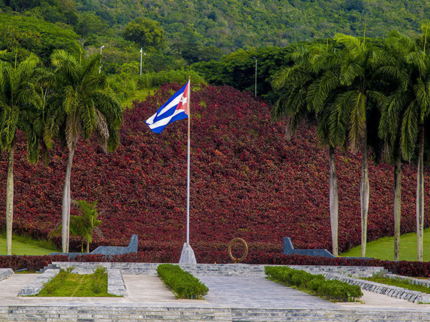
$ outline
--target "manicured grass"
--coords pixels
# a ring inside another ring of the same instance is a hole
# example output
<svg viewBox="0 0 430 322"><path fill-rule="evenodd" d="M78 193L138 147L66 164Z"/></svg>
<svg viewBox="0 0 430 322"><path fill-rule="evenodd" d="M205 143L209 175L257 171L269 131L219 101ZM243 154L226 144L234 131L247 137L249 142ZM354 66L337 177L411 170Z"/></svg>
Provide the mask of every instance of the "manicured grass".
<svg viewBox="0 0 430 322"><path fill-rule="evenodd" d="M366 257L371 257L383 260L394 260L394 237L384 237L374 241L367 243L366 252ZM409 233L400 236L400 260L415 261L417 260L417 250L416 233ZM425 262L430 261L430 227L424 231L424 237L423 246L424 252L423 256ZM354 257L361 257L361 250L359 245L350 250L341 254L341 256Z"/></svg>
<svg viewBox="0 0 430 322"><path fill-rule="evenodd" d="M35 240L30 237L26 236L15 236L14 234L12 241L12 255L47 255L51 253L61 251L49 241L45 240ZM0 234L0 255L6 255L6 238L5 234Z"/></svg>
<svg viewBox="0 0 430 322"><path fill-rule="evenodd" d="M403 288L414 291L418 291L424 293L430 294L430 288L425 287L425 286L408 283L410 282L406 280L404 280L387 278L382 276L374 276L370 278L362 278L362 279L379 283L384 284L395 286Z"/></svg>
<svg viewBox="0 0 430 322"><path fill-rule="evenodd" d="M93 274L79 274L71 273L71 270L61 270L59 274L45 285L43 289L35 296L42 297L116 297L114 295L107 293L108 278L107 273L105 268L99 266Z"/></svg>

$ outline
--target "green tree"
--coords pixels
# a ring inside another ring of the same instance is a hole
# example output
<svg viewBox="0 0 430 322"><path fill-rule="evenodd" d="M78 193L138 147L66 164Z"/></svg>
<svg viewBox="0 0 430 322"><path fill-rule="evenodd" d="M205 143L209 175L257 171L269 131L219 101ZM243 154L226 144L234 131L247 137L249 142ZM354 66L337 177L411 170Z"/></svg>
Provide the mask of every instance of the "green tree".
<svg viewBox="0 0 430 322"><path fill-rule="evenodd" d="M416 146L418 151L417 158L417 181L416 204L417 236L417 257L418 261L423 261L423 242L424 220L424 182L423 171L424 163L425 125L430 113L430 58L428 45L430 29L429 25L422 25L423 35L414 41L408 37L397 33L391 34L390 42L394 44L393 47L398 50L397 60L397 69L394 70L400 80L399 85L391 100L390 104L398 111L402 111L400 122L401 126L400 145L402 154L405 159L410 159Z"/></svg>
<svg viewBox="0 0 430 322"><path fill-rule="evenodd" d="M160 49L164 47L165 43L164 30L160 27L160 23L146 18L141 17L134 20L127 24L124 30L123 34L123 38L129 41L133 41L134 42L145 49L149 47Z"/></svg>
<svg viewBox="0 0 430 322"><path fill-rule="evenodd" d="M5 55L4 59L14 64L16 53L18 51L18 61L24 60L30 53L34 53L47 64L49 61L49 57L55 49L65 49L77 55L80 51L81 47L77 41L78 35L72 30L62 28L54 24L32 17L22 16L16 15L0 14L0 49L8 49L8 53Z"/></svg>
<svg viewBox="0 0 430 322"><path fill-rule="evenodd" d="M101 35L107 35L111 34L108 24L100 17L90 12L84 12L79 17L79 21L74 28L77 33L82 36L86 37L92 34Z"/></svg>
<svg viewBox="0 0 430 322"><path fill-rule="evenodd" d="M333 116L331 116L333 122L332 126L344 130L350 146L354 152L361 144L362 162L362 172L360 192L361 210L361 256L365 257L367 238L367 221L369 205L368 149L368 142L367 115L372 107L380 106L383 96L378 86L380 81L374 77L376 69L378 65L380 56L378 48L366 43L365 39L361 40L351 36L339 34L334 37L338 47L326 61L326 65L328 69L338 69L339 73L339 86L336 90L335 104L336 106ZM347 129L342 125L347 123Z"/></svg>
<svg viewBox="0 0 430 322"><path fill-rule="evenodd" d="M402 144L402 130L403 122L408 119L406 114L408 98L412 92L410 85L408 71L408 65L404 58L411 48L415 47L415 43L412 39L397 32L391 32L389 37L386 39L383 54L383 65L378 70L381 79L391 80L392 85L389 90L386 100L382 106L381 113L381 119L379 127L379 135L384 140L386 148L386 158L388 162L394 165L394 195L393 200L394 222L394 259L399 261L400 245L401 221L401 175L402 157L406 159L410 159L414 152L410 145L409 139L403 142L407 144Z"/></svg>
<svg viewBox="0 0 430 322"><path fill-rule="evenodd" d="M331 127L331 116L335 107L332 90L339 88L339 76L331 70L325 70L325 57L333 51L333 47L329 45L314 44L313 46L299 45L288 57L294 62L293 66L285 68L275 79L274 84L278 90L284 88L285 92L276 103L272 113L275 118L287 117L287 139L291 136L300 122L317 118L317 133L323 144L328 147L329 153L330 183L329 187L330 193L330 216L332 239L332 249L333 255L338 256L338 192L337 175L335 165L335 148L343 143L345 136L338 128ZM335 124L339 127L344 124Z"/></svg>
<svg viewBox="0 0 430 322"><path fill-rule="evenodd" d="M99 227L103 221L97 219L98 215L97 205L97 201L95 201L91 204L84 200L74 200L79 209L81 216L71 216L70 221L70 234L81 238L81 252L83 252L83 248L84 240L86 241L86 252L89 253L90 251L90 244L95 231L99 236L103 236Z"/></svg>
<svg viewBox="0 0 430 322"><path fill-rule="evenodd" d="M14 161L14 153L16 146L16 138L17 130L25 128L28 124L24 124L26 119L26 114L31 105L31 102L34 96L31 90L30 83L36 71L36 67L39 65L40 61L35 55L31 55L25 60L19 64L15 63L15 65L3 62L0 63L0 144L1 148L9 152L7 177L6 210L6 242L7 254L11 256L12 244L13 203L14 191L13 171ZM36 146L32 142L32 138L27 137L27 143L28 157L35 154L30 150ZM30 158L29 161L35 161Z"/></svg>
<svg viewBox="0 0 430 322"><path fill-rule="evenodd" d="M100 55L96 55L88 60L81 61L74 56L61 50L54 52L51 58L57 73L62 80L63 109L66 114L65 121L62 127L62 131L68 150L68 158L62 204L62 246L63 252L69 252L69 232L71 199L70 180L74 154L80 136L87 140L94 131L102 147L107 151L114 151L119 141L119 132L122 122L122 107L112 91L108 87L106 76L98 71Z"/></svg>

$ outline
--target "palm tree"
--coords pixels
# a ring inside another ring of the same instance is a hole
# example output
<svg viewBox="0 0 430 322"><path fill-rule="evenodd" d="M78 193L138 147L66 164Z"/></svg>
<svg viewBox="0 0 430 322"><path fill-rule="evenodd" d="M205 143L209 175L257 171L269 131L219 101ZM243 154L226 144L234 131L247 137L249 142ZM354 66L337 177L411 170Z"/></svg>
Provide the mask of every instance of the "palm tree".
<svg viewBox="0 0 430 322"><path fill-rule="evenodd" d="M417 145L418 150L416 206L417 234L417 257L418 261L423 261L423 241L424 219L424 182L423 178L424 146L424 139L425 123L430 113L430 57L426 50L428 46L428 41L430 26L424 25L422 29L424 33L421 37L414 41L408 37L395 32L391 33L390 42L393 48L397 50L398 66L391 74L398 74L399 86L393 96L391 104L396 111L402 111L402 117L398 119L401 123L400 144L402 154L405 159L410 159Z"/></svg>
<svg viewBox="0 0 430 322"><path fill-rule="evenodd" d="M40 61L35 55L31 55L21 63L12 65L1 61L0 66L0 144L1 148L9 152L8 162L6 208L6 242L7 254L11 256L12 246L13 201L14 193L13 170L14 160L14 153L16 146L16 138L17 130L25 128L28 124L26 124L26 115L31 106L31 102L34 97L32 94L30 83L35 73ZM27 137L27 149L29 152L27 155L30 162L34 162L34 138Z"/></svg>
<svg viewBox="0 0 430 322"><path fill-rule="evenodd" d="M294 65L283 70L274 81L274 86L278 89L282 89L286 91L275 104L272 114L275 118L287 117L287 123L286 130L288 139L294 133L298 124L302 121L313 118L317 120L317 132L322 144L328 147L329 151L330 185L330 216L332 239L332 254L338 256L338 188L334 154L336 146L342 145L345 136L340 128L335 128L330 127L333 108L333 90L339 87L339 77L332 70L324 71L324 62L333 50L331 45L314 44L311 48L300 44L290 56L293 61Z"/></svg>
<svg viewBox="0 0 430 322"><path fill-rule="evenodd" d="M101 220L97 220L98 212L96 207L97 205L97 201L95 201L91 204L83 200L75 200L76 205L78 206L82 216L71 216L70 226L70 230L71 234L76 236L81 237L81 250L83 253L83 244L84 238L86 241L86 252L89 253L90 251L90 244L92 240L93 233L96 232L100 236L102 236L101 230L97 227L103 222Z"/></svg>
<svg viewBox="0 0 430 322"><path fill-rule="evenodd" d="M381 113L381 119L379 127L379 135L385 141L386 151L386 158L388 162L394 165L394 195L393 200L394 222L394 259L398 262L400 253L401 213L401 173L402 157L409 160L414 152L410 144L410 140L402 140L402 130L403 122L406 118L407 105L410 100L411 91L408 72L408 66L404 58L407 52L415 47L415 42L406 36L395 31L390 33L385 42L382 65L377 72L381 79L389 80L389 92L387 98L382 106Z"/></svg>
<svg viewBox="0 0 430 322"><path fill-rule="evenodd" d="M379 50L367 45L365 41L351 36L336 34L335 39L338 46L339 50L333 52L330 58L325 61L327 70L338 70L339 74L339 86L336 90L334 101L335 108L331 117L333 130L340 129L344 130L344 124L348 124L347 135L351 149L355 152L361 143L362 161L362 172L360 192L361 210L361 256L365 257L367 238L367 222L369 202L368 154L368 136L366 116L369 109L373 106L379 106L383 100L383 96L375 84L374 72L379 61Z"/></svg>
<svg viewBox="0 0 430 322"><path fill-rule="evenodd" d="M63 50L53 52L51 57L52 63L62 82L63 109L66 115L62 130L68 150L68 157L62 203L62 252L69 252L69 232L71 197L70 184L71 172L75 150L80 136L87 140L94 131L103 148L107 151L114 151L119 141L119 132L122 122L122 108L114 94L108 87L105 75L98 72L100 55L96 55L89 59L82 62Z"/></svg>

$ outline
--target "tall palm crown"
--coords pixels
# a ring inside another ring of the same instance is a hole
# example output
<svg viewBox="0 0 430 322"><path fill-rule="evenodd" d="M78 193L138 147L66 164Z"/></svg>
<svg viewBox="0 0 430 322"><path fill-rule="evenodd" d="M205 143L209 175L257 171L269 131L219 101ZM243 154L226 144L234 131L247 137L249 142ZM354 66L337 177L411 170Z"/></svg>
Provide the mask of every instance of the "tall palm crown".
<svg viewBox="0 0 430 322"><path fill-rule="evenodd" d="M99 54L82 62L75 57L63 51L55 51L51 57L52 62L61 81L62 107L66 116L60 132L67 145L69 153L63 196L62 225L62 244L63 252L69 252L69 232L71 197L70 179L74 153L80 136L87 140L94 132L102 147L107 151L114 151L119 142L119 130L123 121L122 114L122 107L112 91L108 87L105 75L98 72Z"/></svg>
<svg viewBox="0 0 430 322"><path fill-rule="evenodd" d="M118 130L120 129L122 122L122 109L120 104L113 92L109 89L105 75L98 73L99 55L95 55L91 59L81 62L74 56L62 50L54 52L51 58L53 67L56 67L59 78L62 79L63 109L67 115L64 130L65 138L69 151L75 149L79 138L82 135L84 139L88 139L95 129L95 131L103 147L110 151L114 151L119 142Z"/></svg>

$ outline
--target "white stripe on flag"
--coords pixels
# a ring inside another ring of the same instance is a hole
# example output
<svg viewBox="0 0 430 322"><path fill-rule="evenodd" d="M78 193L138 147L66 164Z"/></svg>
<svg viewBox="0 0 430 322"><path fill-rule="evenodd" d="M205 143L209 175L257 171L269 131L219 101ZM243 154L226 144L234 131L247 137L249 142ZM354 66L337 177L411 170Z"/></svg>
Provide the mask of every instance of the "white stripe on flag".
<svg viewBox="0 0 430 322"><path fill-rule="evenodd" d="M171 103L170 101L170 104L163 108L158 114L159 116L163 114L171 108L172 106L177 105L178 105L182 97L182 95L178 95Z"/></svg>
<svg viewBox="0 0 430 322"><path fill-rule="evenodd" d="M185 111L181 109L182 110L175 110L174 114L166 118L164 118L154 123L150 124L147 125L152 129L167 125L173 117L181 113L185 113ZM149 119L148 120L147 122L149 123L149 121L155 117L155 115Z"/></svg>

